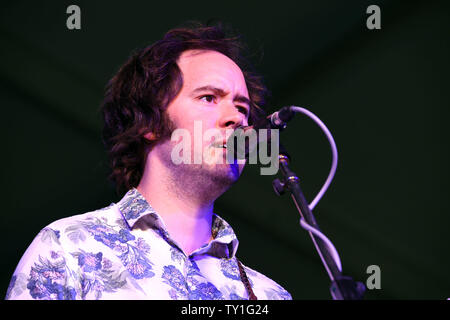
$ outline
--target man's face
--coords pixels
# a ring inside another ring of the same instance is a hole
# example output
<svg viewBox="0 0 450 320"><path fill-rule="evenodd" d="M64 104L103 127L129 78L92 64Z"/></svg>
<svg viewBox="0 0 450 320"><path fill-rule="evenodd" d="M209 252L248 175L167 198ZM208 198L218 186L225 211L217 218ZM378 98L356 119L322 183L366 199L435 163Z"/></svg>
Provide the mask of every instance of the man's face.
<svg viewBox="0 0 450 320"><path fill-rule="evenodd" d="M191 164L181 164L175 167L168 163L171 153L176 142L168 140L159 145L158 152L165 163L177 171L177 175L197 176L200 180L208 178L230 184L237 180L245 166L243 162L231 164L226 164L226 149L222 148L221 143L227 140L231 130L242 125L247 126L250 109L248 92L243 74L239 67L228 57L216 51L190 50L182 53L178 61L178 65L183 75L183 85L180 92L168 106L166 111L169 118L174 124L176 129L185 129L191 135ZM206 163L202 160L202 164L194 164L195 153L203 153L202 159L213 154L215 159L220 159L219 163ZM223 137L219 142L214 139L203 139L203 135L206 131L214 128ZM198 136L198 127L201 122L201 137ZM202 146L195 148L194 140Z"/></svg>

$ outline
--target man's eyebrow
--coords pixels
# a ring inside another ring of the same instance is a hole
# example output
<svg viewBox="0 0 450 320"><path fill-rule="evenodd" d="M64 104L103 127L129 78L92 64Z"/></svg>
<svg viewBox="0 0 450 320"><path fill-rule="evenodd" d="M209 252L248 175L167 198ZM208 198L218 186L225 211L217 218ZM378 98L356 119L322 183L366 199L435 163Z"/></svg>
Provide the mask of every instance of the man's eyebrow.
<svg viewBox="0 0 450 320"><path fill-rule="evenodd" d="M195 94L206 91L210 91L219 96L224 96L227 94L223 89L215 87L210 85L207 85L194 89L191 94ZM250 109L251 104L251 100L243 95L238 94L234 96L233 101L234 102L238 102L247 104Z"/></svg>

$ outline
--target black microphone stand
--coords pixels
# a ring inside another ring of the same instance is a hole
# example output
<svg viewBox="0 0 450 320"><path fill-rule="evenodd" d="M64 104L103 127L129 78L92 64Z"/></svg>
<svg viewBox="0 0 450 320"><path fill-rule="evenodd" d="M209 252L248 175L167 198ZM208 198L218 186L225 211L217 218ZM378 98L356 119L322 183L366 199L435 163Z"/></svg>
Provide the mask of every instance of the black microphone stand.
<svg viewBox="0 0 450 320"><path fill-rule="evenodd" d="M356 282L350 277L342 275L337 266L328 247L322 239L309 232L316 249L323 262L325 268L331 280L330 290L333 300L362 300L365 290L365 285L360 282ZM283 176L282 180L277 178L273 182L274 192L279 195L289 191L296 207L299 212L302 219L308 224L320 232L320 229L312 213L300 187L299 179L295 173L289 167L290 157L285 148L280 143L279 164L280 170Z"/></svg>

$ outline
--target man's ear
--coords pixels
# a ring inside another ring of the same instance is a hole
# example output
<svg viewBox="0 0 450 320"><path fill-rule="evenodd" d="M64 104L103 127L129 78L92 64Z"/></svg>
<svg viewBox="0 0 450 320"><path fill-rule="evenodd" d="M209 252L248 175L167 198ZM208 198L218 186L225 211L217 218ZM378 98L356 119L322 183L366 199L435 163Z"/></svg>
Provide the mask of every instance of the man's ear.
<svg viewBox="0 0 450 320"><path fill-rule="evenodd" d="M155 134L153 134L155 133L151 131L149 132L145 134L144 133L144 138L149 141L151 142L157 140L157 138Z"/></svg>

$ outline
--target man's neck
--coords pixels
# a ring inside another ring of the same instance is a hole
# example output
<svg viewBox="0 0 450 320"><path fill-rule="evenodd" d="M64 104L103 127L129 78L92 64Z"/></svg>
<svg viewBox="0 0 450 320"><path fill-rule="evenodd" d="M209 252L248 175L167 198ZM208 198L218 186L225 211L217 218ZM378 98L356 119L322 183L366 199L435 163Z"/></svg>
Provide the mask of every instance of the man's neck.
<svg viewBox="0 0 450 320"><path fill-rule="evenodd" d="M181 181L174 181L170 178L170 174L164 166L156 161L154 163L150 163L151 167L146 169L137 189L162 218L165 226L172 239L176 241L183 251L188 255L206 243L212 239L211 231L214 202L215 198L208 199L203 196L201 192L193 192L192 188Z"/></svg>

